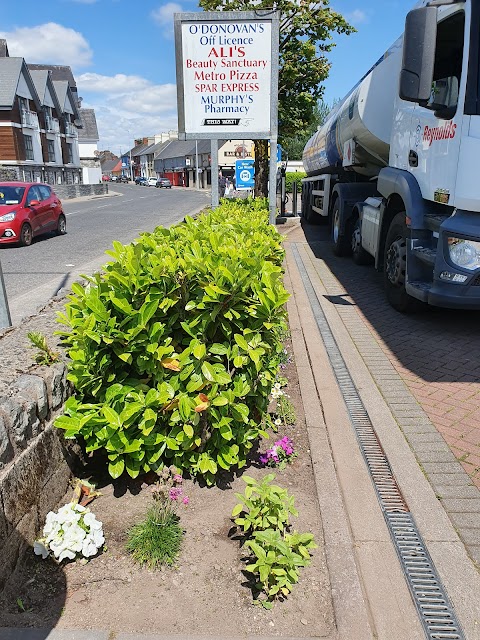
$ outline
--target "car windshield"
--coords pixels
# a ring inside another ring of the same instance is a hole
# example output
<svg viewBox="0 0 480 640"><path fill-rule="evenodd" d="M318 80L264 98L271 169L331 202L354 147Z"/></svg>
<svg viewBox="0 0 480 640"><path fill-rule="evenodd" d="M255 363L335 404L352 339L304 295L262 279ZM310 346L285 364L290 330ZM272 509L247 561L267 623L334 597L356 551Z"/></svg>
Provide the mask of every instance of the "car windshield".
<svg viewBox="0 0 480 640"><path fill-rule="evenodd" d="M0 185L0 206L7 206L19 204L22 200L25 191L25 187L4 186Z"/></svg>

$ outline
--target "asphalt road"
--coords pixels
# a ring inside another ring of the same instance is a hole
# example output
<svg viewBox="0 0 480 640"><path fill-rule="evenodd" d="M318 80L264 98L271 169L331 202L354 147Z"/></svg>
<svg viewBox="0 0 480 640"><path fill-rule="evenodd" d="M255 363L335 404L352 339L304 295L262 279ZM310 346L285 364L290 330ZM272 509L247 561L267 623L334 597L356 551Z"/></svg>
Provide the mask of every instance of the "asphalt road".
<svg viewBox="0 0 480 640"><path fill-rule="evenodd" d="M67 233L64 237L50 234L36 238L30 247L0 246L0 258L6 286L8 302L13 324L17 324L23 317L33 314L39 306L43 305L62 288L68 287L81 274L91 274L108 260L105 251L111 247L114 239L126 244L132 242L142 231L151 231L158 225L168 226L183 219L186 215L197 211L210 203L210 193L182 188L160 189L130 185L111 184L110 191L120 194L91 200L63 201L67 222Z"/></svg>

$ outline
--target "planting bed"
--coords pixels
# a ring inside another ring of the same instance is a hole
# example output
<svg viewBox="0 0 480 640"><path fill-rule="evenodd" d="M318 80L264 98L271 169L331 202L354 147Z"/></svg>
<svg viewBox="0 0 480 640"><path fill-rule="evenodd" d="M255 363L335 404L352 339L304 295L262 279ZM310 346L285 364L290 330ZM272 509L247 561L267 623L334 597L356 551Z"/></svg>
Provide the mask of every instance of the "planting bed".
<svg viewBox="0 0 480 640"><path fill-rule="evenodd" d="M321 523L295 364L291 361L282 373L289 381L286 391L296 409L297 421L296 426L282 427L251 456L244 472L257 479L273 470L259 466L258 455L279 438L288 435L294 442L298 457L283 470L275 470L277 483L294 495L299 517L293 519L293 530L313 532L319 549L314 550L311 565L300 572L300 580L286 601L279 602L269 611L253 605L248 573L241 573L245 564L240 543L235 537L230 514L237 501L234 492L244 492L245 484L240 476L223 475L218 486L208 488L188 479L184 483L184 490L191 500L188 507L179 511L185 534L181 555L175 567L154 571L138 567L125 550L127 529L143 518L152 499L149 488L142 484L142 479L116 482L112 485L106 477L92 476L102 494L90 504L91 509L104 526L106 550L85 564L79 561L57 566L50 560L44 561L30 553L23 571L18 574L0 600L0 626L78 629L107 629L113 631L172 634L203 634L213 636L272 635L298 637L322 637L335 631L328 573L324 554ZM71 498L68 493L62 504Z"/></svg>

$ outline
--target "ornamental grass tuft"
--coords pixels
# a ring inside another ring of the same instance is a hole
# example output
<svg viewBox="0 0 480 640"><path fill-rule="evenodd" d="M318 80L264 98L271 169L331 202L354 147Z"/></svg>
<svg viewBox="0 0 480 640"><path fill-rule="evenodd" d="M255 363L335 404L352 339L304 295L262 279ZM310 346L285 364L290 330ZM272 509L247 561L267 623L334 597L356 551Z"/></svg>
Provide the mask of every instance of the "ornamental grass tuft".
<svg viewBox="0 0 480 640"><path fill-rule="evenodd" d="M157 569L164 565L172 566L177 559L180 551L183 538L183 531L180 525L178 516L171 512L164 522L161 522L155 504L148 511L144 520L132 527L128 533L128 539L126 547L136 562L151 569Z"/></svg>

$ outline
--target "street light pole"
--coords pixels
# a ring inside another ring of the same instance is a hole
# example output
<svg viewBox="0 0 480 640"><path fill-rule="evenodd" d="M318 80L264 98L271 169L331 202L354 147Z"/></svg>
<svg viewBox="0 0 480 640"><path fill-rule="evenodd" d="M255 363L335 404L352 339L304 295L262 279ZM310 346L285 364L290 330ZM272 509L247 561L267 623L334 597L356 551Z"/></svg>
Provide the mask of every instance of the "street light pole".
<svg viewBox="0 0 480 640"><path fill-rule="evenodd" d="M134 179L133 174L133 170L132 159L131 148L129 152L130 171L131 177L131 181L135 180Z"/></svg>

